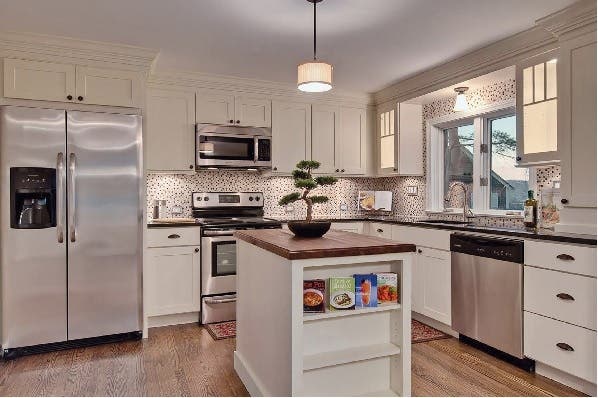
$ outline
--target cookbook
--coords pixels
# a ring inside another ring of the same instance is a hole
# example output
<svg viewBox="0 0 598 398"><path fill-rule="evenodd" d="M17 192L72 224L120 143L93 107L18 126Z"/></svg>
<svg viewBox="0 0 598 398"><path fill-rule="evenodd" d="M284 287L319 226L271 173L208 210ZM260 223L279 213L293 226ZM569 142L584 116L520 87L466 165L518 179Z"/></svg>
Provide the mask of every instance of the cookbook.
<svg viewBox="0 0 598 398"><path fill-rule="evenodd" d="M329 307L331 311L344 310L351 310L355 309L355 279L352 277L331 277L328 282L329 288Z"/></svg>
<svg viewBox="0 0 598 398"><path fill-rule="evenodd" d="M324 301L326 281L322 279L316 279L312 280L303 280L303 307L304 313L321 313L325 312L325 306Z"/></svg>
<svg viewBox="0 0 598 398"><path fill-rule="evenodd" d="M358 308L373 307L377 307L378 300L377 299L377 275L372 273L372 274L354 274L355 284L355 307Z"/></svg>

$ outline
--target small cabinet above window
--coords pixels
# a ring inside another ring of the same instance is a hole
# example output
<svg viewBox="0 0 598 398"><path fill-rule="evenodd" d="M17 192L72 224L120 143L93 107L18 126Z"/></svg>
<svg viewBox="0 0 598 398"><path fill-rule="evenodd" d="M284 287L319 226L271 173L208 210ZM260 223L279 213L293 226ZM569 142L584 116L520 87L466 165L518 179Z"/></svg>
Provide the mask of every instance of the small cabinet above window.
<svg viewBox="0 0 598 398"><path fill-rule="evenodd" d="M557 66L556 51L551 51L526 60L517 66L517 144L517 162L519 166L531 165L554 164L559 163L557 152Z"/></svg>

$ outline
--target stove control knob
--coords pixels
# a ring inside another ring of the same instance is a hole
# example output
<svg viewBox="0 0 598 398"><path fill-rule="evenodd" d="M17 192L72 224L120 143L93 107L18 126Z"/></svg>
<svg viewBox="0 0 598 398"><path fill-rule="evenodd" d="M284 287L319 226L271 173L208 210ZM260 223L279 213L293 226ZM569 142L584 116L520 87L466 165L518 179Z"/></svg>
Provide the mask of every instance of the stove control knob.
<svg viewBox="0 0 598 398"><path fill-rule="evenodd" d="M249 199L249 201L253 201L254 199L254 198L250 196Z"/></svg>

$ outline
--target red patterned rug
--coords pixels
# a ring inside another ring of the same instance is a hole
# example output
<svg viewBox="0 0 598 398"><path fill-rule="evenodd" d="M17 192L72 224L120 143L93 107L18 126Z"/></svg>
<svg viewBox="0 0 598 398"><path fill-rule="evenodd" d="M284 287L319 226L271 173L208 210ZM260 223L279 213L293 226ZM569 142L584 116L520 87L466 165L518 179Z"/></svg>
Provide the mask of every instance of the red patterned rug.
<svg viewBox="0 0 598 398"><path fill-rule="evenodd" d="M230 338L236 337L236 321L229 321L225 322L218 323L205 325L206 329L215 340L225 339Z"/></svg>
<svg viewBox="0 0 598 398"><path fill-rule="evenodd" d="M440 339L449 338L450 336L436 329L422 323L412 318L412 344L424 342L434 340Z"/></svg>

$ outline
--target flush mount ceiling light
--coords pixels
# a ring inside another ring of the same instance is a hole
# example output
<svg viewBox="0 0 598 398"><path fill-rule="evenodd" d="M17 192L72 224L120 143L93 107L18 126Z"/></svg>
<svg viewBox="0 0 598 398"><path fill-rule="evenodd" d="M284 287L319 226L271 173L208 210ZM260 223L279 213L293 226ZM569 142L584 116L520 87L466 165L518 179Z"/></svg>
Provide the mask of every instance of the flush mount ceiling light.
<svg viewBox="0 0 598 398"><path fill-rule="evenodd" d="M316 57L316 5L323 0L307 0L308 2L313 3L314 10L313 37L313 46L314 48L313 61L303 63L298 66L298 76L297 85L299 90L307 92L324 92L330 90L332 87L332 72L333 68L330 64L323 62L319 62Z"/></svg>
<svg viewBox="0 0 598 398"><path fill-rule="evenodd" d="M455 101L455 105L453 109L455 112L466 111L470 108L469 107L465 94L465 93L468 89L468 87L458 87L454 89L457 93L458 93Z"/></svg>

